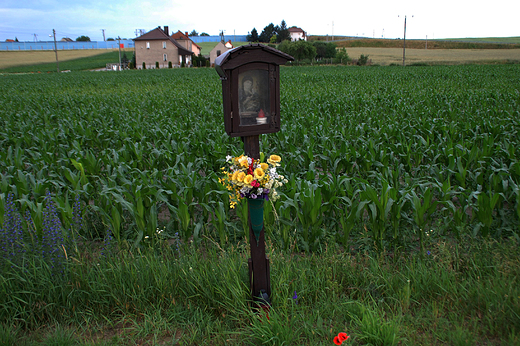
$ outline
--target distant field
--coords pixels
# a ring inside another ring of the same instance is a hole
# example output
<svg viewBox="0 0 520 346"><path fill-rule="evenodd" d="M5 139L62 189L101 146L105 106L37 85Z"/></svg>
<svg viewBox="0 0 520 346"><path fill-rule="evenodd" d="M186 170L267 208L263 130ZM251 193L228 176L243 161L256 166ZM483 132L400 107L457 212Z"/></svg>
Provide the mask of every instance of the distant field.
<svg viewBox="0 0 520 346"><path fill-rule="evenodd" d="M496 63L515 62L520 63L520 49L445 49L406 49L406 65L417 63L438 64L449 64ZM349 57L355 59L359 58L361 54L368 55L373 64L385 65L396 64L402 64L403 52L403 48L385 48L363 47L346 47Z"/></svg>
<svg viewBox="0 0 520 346"><path fill-rule="evenodd" d="M520 63L520 49L438 49L406 48L406 64L426 64L433 65L444 64L448 65L461 64L474 64L505 63L509 62ZM51 72L56 71L55 56L54 51L33 51L11 52L0 52L0 72ZM118 62L118 51L94 50L76 50L74 51L59 51L60 70L83 70L101 68L110 62ZM349 57L353 59L359 58L361 54L368 55L372 63L381 65L402 64L402 48L366 47L346 47ZM205 42L200 44L203 55L208 55L215 44L214 42ZM125 49L126 57L130 60L133 54L133 49ZM234 45L238 46L248 43L235 41Z"/></svg>
<svg viewBox="0 0 520 346"><path fill-rule="evenodd" d="M51 50L45 51L4 51L0 52L0 69L4 69L17 66L30 66L40 64L51 63L55 64L56 60L55 52ZM92 50L58 50L58 61L63 62L88 57L98 56L113 52L118 52L118 50L105 50L96 49ZM129 59L132 55L133 49L123 49L122 51L126 52Z"/></svg>
<svg viewBox="0 0 520 346"><path fill-rule="evenodd" d="M448 40L452 41L471 42L494 43L516 44L520 44L520 36L516 37L498 37L476 38L465 38L449 39L445 39Z"/></svg>

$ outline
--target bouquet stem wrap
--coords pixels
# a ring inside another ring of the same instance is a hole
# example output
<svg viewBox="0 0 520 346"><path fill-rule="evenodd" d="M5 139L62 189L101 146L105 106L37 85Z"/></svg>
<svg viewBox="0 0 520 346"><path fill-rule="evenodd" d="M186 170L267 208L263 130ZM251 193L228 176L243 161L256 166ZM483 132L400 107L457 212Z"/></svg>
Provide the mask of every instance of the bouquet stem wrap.
<svg viewBox="0 0 520 346"><path fill-rule="evenodd" d="M260 234L263 228L263 224L264 220L263 216L264 214L264 199L254 199L248 198L248 205L251 225L256 239L257 246L258 246Z"/></svg>

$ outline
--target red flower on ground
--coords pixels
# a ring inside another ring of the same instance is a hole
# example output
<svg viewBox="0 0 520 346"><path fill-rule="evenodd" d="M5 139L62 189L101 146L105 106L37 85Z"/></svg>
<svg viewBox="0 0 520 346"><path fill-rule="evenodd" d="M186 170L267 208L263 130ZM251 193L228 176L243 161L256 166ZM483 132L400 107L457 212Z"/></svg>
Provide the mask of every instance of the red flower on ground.
<svg viewBox="0 0 520 346"><path fill-rule="evenodd" d="M334 344L339 345L341 345L343 342L344 341L348 340L349 336L345 333L344 332L340 332L333 340Z"/></svg>
<svg viewBox="0 0 520 346"><path fill-rule="evenodd" d="M349 336L344 332L340 332L338 335L339 340L342 342L346 340L348 340Z"/></svg>

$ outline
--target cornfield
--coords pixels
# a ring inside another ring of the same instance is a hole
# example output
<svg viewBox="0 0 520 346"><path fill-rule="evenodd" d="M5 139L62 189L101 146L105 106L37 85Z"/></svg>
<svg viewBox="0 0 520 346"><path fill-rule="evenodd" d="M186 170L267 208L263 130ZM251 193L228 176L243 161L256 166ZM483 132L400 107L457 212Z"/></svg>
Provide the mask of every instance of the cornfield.
<svg viewBox="0 0 520 346"><path fill-rule="evenodd" d="M520 69L515 65L482 66L386 67L291 67L281 69L281 132L260 137L261 151L282 156L282 172L288 180L278 201L266 205L265 216L266 232L278 246L285 248L296 242L300 250L317 251L331 241L353 248L364 239L377 248L412 246L422 249L424 238L433 230L438 234L460 240L464 237L518 237L520 229L520 142ZM3 75L1 82L4 92L0 96L0 225L8 195L13 195L21 214L30 216L36 230L41 226L43 201L49 191L58 208L64 227L85 236L101 236L108 228L118 240L138 244L146 237L153 237L158 227L165 227L170 234L178 233L184 241L198 241L205 235L225 244L247 236L247 209L244 203L230 211L226 190L218 183L218 175L227 155L239 155L244 148L240 138L229 138L224 131L220 80L213 69L177 69L107 73L75 72L67 74ZM86 226L75 228L72 220L74 200L81 199Z"/></svg>

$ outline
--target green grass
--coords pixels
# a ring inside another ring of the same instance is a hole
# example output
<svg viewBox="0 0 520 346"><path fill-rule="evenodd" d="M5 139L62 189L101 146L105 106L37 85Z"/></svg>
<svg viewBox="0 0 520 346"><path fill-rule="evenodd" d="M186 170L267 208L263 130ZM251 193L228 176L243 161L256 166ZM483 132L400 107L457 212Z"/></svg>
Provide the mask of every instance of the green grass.
<svg viewBox="0 0 520 346"><path fill-rule="evenodd" d="M105 68L107 63L113 63L119 61L119 51L112 51L110 52L88 57L59 62L60 71L64 71L68 70L73 71L92 70L94 69ZM0 72L5 73L19 73L56 72L56 62L48 63L29 66L19 66L1 69ZM127 58L131 60L133 53L131 52L126 52Z"/></svg>
<svg viewBox="0 0 520 346"><path fill-rule="evenodd" d="M101 257L95 248L80 248L69 262L65 278L53 278L37 264L26 272L13 269L3 273L0 283L0 345L330 345L334 336L343 330L352 337L347 344L398 345L474 345L476 340L482 345L514 345L520 343L520 247L516 241L476 241L468 238L458 243L435 237L427 245L431 254L424 258L411 254L388 253L381 255L366 253L349 253L333 245L321 254L306 255L278 250L274 243L267 241L271 265L272 307L267 321L265 315L252 312L248 305L247 247L243 242L221 249L206 241L198 246L186 245L178 252L165 241L157 241L153 248L144 248L139 251L122 250L111 257ZM297 300L292 299L295 290L298 296Z"/></svg>
<svg viewBox="0 0 520 346"><path fill-rule="evenodd" d="M444 39L446 40L450 40L467 42L488 43L512 44L520 44L520 36L515 36L517 37L492 37L470 38L462 38Z"/></svg>
<svg viewBox="0 0 520 346"><path fill-rule="evenodd" d="M201 48L201 54L204 55L209 55L211 51L218 43L219 42L200 42L202 43L197 43ZM248 44L248 42L232 42L232 45L235 47Z"/></svg>

